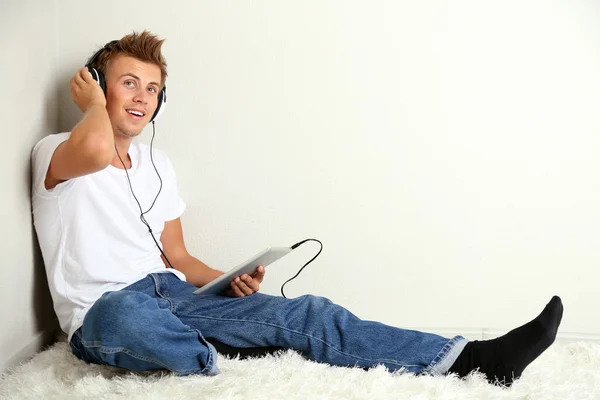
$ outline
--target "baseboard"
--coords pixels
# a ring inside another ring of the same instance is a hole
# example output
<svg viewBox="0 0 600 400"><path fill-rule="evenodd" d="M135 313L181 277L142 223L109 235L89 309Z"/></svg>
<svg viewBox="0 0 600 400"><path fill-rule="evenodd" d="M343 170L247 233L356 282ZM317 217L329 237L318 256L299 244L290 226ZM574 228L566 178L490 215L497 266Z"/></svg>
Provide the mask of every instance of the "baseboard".
<svg viewBox="0 0 600 400"><path fill-rule="evenodd" d="M593 334L570 332L559 332L556 338L556 342L562 343L566 343L578 341L589 341L593 342L600 343L600 334ZM483 335L483 339L490 339L495 338L501 336L507 332L488 330L484 330Z"/></svg>
<svg viewBox="0 0 600 400"><path fill-rule="evenodd" d="M0 374L8 371L23 362L28 360L45 347L56 341L57 332L55 327L51 327L39 333L30 340L25 346L18 350L7 360L0 363Z"/></svg>
<svg viewBox="0 0 600 400"><path fill-rule="evenodd" d="M569 342L574 341L589 341L594 342L600 344L600 334L575 333L559 333L557 336L557 341Z"/></svg>
<svg viewBox="0 0 600 400"><path fill-rule="evenodd" d="M503 330L484 328L478 329L471 328L467 329L455 328L446 328L438 327L434 328L430 327L426 328L420 328L406 328L420 331L434 333L446 337L462 336L470 340L486 340L495 338L506 334L508 330L503 331ZM579 341L589 341L597 343L600 343L600 334L569 332L563 332L559 331L556 338L556 342L565 343Z"/></svg>

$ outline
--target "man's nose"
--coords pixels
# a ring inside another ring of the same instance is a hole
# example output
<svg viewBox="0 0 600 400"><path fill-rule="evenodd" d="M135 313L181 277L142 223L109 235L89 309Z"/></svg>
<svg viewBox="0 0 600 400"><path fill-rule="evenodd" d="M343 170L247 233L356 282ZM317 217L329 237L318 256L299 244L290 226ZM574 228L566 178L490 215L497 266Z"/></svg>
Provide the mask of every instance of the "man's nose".
<svg viewBox="0 0 600 400"><path fill-rule="evenodd" d="M147 104L148 100L147 99L148 94L143 90L138 90L135 95L133 100L136 102L140 102L146 104Z"/></svg>

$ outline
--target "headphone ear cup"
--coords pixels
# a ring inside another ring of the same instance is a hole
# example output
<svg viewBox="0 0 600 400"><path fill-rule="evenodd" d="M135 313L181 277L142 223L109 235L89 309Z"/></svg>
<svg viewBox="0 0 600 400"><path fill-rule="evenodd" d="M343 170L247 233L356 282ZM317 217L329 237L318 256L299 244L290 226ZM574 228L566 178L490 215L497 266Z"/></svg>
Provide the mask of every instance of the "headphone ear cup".
<svg viewBox="0 0 600 400"><path fill-rule="evenodd" d="M165 85L158 95L157 107L150 121L148 122L152 122L157 119L164 110L166 107L167 100L166 89L166 85Z"/></svg>
<svg viewBox="0 0 600 400"><path fill-rule="evenodd" d="M94 68L88 66L88 70L93 79L99 84L103 91L105 96L106 96L106 82L103 73L99 71Z"/></svg>

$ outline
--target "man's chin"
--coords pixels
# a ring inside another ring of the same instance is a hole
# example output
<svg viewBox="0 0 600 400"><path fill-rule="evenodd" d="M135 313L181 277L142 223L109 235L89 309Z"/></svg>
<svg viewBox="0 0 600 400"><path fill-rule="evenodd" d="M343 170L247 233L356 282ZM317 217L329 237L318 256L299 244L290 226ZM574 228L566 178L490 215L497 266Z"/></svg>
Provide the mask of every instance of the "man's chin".
<svg viewBox="0 0 600 400"><path fill-rule="evenodd" d="M142 129L136 130L128 129L124 129L120 127L118 127L117 130L116 130L119 135L124 136L130 138L134 138L138 136L141 133Z"/></svg>

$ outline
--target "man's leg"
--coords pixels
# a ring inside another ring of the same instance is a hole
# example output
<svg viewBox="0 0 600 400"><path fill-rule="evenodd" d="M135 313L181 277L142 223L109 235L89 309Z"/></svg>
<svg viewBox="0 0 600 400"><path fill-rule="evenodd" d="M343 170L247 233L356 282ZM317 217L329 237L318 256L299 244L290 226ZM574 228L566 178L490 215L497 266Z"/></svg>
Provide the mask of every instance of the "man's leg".
<svg viewBox="0 0 600 400"><path fill-rule="evenodd" d="M392 327L376 322L361 320L347 310L322 297L304 296L294 299L288 299L256 293L250 296L239 298L210 295L193 295L194 287L188 283L179 281L167 274L155 274L158 287L170 287L170 300L174 303L175 314L183 323L199 330L209 340L214 340L235 348L280 347L298 350L306 357L313 360L339 366L356 366L367 368L382 364L391 370L404 370L416 373L444 374L449 369L467 343L466 339L459 337L448 339L437 335Z"/></svg>
<svg viewBox="0 0 600 400"><path fill-rule="evenodd" d="M132 370L143 371L162 369L170 370L182 375L186 375L195 373L213 375L219 372L216 366L216 351L212 345L207 342L199 331L183 324L172 312L173 303L156 292L155 282L149 276L122 290L104 293L96 302L87 313L82 327L72 336L71 343L72 352L81 359L91 363L106 364Z"/></svg>
<svg viewBox="0 0 600 400"><path fill-rule="evenodd" d="M468 342L460 336L448 339L432 334L396 328L376 322L360 320L347 310L323 298L312 296L304 296L294 299L286 299L257 293L243 298L232 298L208 295L190 295L195 288L186 288L187 283L181 281L178 294L184 301L176 314L185 323L202 331L205 336L236 348L275 346L299 350L310 359L335 365L346 366L354 365L366 368L382 363L391 370L405 369L410 372L434 374L458 373L461 377L476 369L487 375L489 382L500 381L508 385L521 374L526 367L553 343L562 317L563 308L560 299L555 296L538 317L527 324L510 332L501 338L483 342Z"/></svg>

